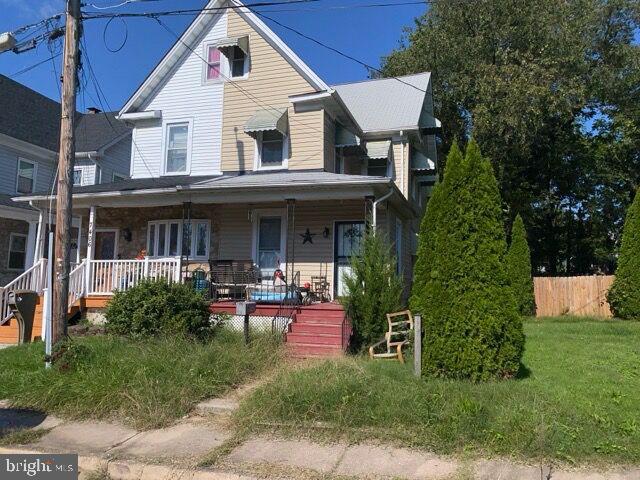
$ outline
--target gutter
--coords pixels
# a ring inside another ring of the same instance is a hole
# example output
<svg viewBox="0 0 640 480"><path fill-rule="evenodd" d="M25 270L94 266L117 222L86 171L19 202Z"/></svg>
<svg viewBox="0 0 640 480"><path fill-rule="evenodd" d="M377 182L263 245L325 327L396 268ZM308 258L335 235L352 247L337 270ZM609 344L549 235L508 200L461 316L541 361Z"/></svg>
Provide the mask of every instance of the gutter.
<svg viewBox="0 0 640 480"><path fill-rule="evenodd" d="M388 193L373 202L373 210L372 227L374 234L375 234L377 226L377 208L379 204L387 199L392 196L393 193L393 189L390 189Z"/></svg>

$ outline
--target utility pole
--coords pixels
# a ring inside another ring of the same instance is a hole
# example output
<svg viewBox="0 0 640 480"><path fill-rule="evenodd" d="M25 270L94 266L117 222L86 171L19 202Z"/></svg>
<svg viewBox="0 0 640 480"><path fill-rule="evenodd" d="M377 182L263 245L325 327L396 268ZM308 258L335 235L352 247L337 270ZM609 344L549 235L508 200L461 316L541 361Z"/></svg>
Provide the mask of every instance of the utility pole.
<svg viewBox="0 0 640 480"><path fill-rule="evenodd" d="M59 163L57 187L56 211L55 248L54 256L55 262L55 272L53 286L52 333L52 341L54 345L67 336L67 324L72 214L72 191L75 154L75 127L76 105L77 73L79 65L79 42L81 33L80 18L80 0L66 0L66 23L63 66L63 81L61 96L62 109L61 114Z"/></svg>

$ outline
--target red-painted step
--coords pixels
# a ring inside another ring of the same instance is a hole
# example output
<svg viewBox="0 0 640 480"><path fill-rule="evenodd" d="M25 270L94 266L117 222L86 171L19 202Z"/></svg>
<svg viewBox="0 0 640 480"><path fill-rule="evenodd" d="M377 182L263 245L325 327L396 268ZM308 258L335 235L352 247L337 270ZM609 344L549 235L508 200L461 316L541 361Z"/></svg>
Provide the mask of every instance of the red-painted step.
<svg viewBox="0 0 640 480"><path fill-rule="evenodd" d="M322 345L329 345L342 346L342 335L320 334L296 333L288 333L286 337L287 343L292 344Z"/></svg>
<svg viewBox="0 0 640 480"><path fill-rule="evenodd" d="M289 355L297 358L320 357L332 357L344 355L344 350L339 346L327 345L293 344L287 344L287 348Z"/></svg>
<svg viewBox="0 0 640 480"><path fill-rule="evenodd" d="M319 323L303 322L297 321L291 325L291 331L294 333L319 334L325 334L342 335L342 324L329 324Z"/></svg>

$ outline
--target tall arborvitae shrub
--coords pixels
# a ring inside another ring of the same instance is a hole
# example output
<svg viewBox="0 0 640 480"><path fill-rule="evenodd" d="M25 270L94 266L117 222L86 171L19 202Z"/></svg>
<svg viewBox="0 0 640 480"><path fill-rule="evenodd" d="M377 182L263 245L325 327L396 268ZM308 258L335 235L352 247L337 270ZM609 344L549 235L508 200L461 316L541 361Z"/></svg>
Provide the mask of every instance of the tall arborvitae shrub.
<svg viewBox="0 0 640 480"><path fill-rule="evenodd" d="M511 241L506 258L506 264L508 277L517 305L520 314L526 316L534 315L535 311L535 301L530 252L524 223L519 213L515 219L511 233Z"/></svg>
<svg viewBox="0 0 640 480"><path fill-rule="evenodd" d="M410 308L416 312L422 312L428 299L425 290L427 282L431 279L432 269L435 252L435 245L436 233L442 217L443 203L447 196L446 191L449 185L441 181L436 184L428 203L421 224L418 240L417 257L414 269L414 278L410 300ZM451 181L461 166L463 159L462 153L455 140L448 154L446 164L445 178Z"/></svg>
<svg viewBox="0 0 640 480"><path fill-rule="evenodd" d="M350 274L343 276L347 294L343 301L347 314L351 320L353 331L351 341L351 348L356 351L362 348L367 347L381 339L388 328L386 314L398 311L402 306L403 282L396 270L396 260L384 235L367 232L364 238L360 255L352 257Z"/></svg>
<svg viewBox="0 0 640 480"><path fill-rule="evenodd" d="M621 247L614 281L607 295L607 299L615 316L624 319L640 319L640 189L636 194L633 202L627 212L623 231Z"/></svg>
<svg viewBox="0 0 640 480"><path fill-rule="evenodd" d="M524 345L522 322L508 281L505 267L506 241L502 219L501 202L497 183L490 162L482 157L477 144L472 141L467 148L464 162L447 166L443 183L443 196L439 221L436 231L431 273L423 290L422 310L425 332L423 351L423 370L426 374L452 378L466 378L476 381L515 376L519 368Z"/></svg>

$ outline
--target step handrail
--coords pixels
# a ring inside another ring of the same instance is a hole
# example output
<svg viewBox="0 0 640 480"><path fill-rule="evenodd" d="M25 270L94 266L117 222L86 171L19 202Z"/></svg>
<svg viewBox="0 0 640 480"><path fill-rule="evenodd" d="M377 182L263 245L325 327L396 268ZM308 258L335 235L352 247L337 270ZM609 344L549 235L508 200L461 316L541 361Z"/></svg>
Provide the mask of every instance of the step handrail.
<svg viewBox="0 0 640 480"><path fill-rule="evenodd" d="M0 289L0 326L7 322L12 316L8 303L10 293L17 290L32 290L41 295L46 283L45 275L46 271L47 259L43 258L16 278Z"/></svg>

